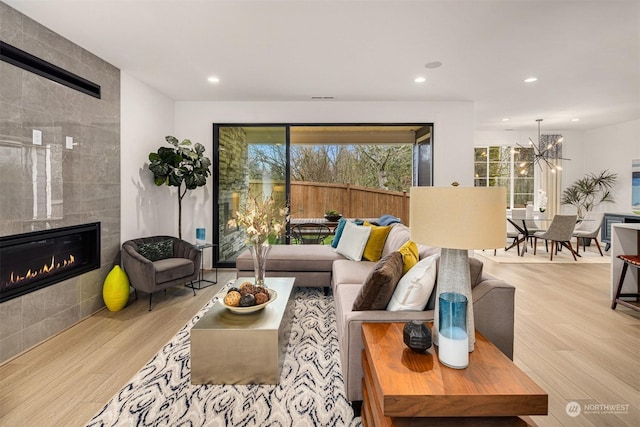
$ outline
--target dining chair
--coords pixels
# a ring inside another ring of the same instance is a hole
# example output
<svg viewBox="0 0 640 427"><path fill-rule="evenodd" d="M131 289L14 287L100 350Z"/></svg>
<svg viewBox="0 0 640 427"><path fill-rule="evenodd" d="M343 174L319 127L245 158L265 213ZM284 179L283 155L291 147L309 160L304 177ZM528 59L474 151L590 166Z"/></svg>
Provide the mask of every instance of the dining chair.
<svg viewBox="0 0 640 427"><path fill-rule="evenodd" d="M577 215L555 215L547 231L540 231L533 234L534 242L534 256L536 253L538 239L545 239L546 242L551 241L550 260L553 260L553 256L557 251L559 245L567 247L571 252L575 261L577 261L576 254L571 244L571 239L576 225Z"/></svg>
<svg viewBox="0 0 640 427"><path fill-rule="evenodd" d="M576 237L576 253L579 253L580 239L583 239L583 251L586 251L586 245L587 239L594 239L600 255L604 256L597 237L600 232L604 217L604 213L600 213L588 212L584 219L574 230L573 237Z"/></svg>

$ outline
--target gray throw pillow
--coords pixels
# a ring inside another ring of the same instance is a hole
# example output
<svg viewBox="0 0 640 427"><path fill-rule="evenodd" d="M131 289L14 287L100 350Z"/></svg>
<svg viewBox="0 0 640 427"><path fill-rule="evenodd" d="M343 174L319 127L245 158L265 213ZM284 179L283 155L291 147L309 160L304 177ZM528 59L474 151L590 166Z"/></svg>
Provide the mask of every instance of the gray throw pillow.
<svg viewBox="0 0 640 427"><path fill-rule="evenodd" d="M359 292L353 304L352 310L356 311L371 310L385 310L403 273L403 261L402 256L399 252L394 251L381 259L369 274Z"/></svg>
<svg viewBox="0 0 640 427"><path fill-rule="evenodd" d="M137 252L144 257L151 261L155 261L159 260L173 257L173 240L166 240L154 243L143 243L137 245Z"/></svg>

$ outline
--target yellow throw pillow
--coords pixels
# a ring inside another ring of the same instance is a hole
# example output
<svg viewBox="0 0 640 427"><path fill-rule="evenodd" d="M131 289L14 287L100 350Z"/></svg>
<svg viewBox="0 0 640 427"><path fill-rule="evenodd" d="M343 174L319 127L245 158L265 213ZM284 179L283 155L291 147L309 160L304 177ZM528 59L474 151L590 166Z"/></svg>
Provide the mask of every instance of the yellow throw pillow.
<svg viewBox="0 0 640 427"><path fill-rule="evenodd" d="M371 228L371 232L363 253L363 258L370 261L376 262L381 259L383 248L390 230L390 226L376 226L367 222L363 224Z"/></svg>
<svg viewBox="0 0 640 427"><path fill-rule="evenodd" d="M407 273L412 267L418 263L419 259L419 254L417 245L414 241L409 240L402 245L398 250L403 256L403 275Z"/></svg>

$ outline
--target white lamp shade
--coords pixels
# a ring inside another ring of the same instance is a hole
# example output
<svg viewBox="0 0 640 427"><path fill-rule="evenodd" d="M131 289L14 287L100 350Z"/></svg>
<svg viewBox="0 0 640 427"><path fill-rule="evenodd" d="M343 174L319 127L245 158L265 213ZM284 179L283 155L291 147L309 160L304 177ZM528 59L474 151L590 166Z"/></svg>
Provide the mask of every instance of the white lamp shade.
<svg viewBox="0 0 640 427"><path fill-rule="evenodd" d="M455 249L490 249L504 247L506 238L506 189L502 187L412 187L410 195L410 223L411 239L418 243L437 247Z"/></svg>

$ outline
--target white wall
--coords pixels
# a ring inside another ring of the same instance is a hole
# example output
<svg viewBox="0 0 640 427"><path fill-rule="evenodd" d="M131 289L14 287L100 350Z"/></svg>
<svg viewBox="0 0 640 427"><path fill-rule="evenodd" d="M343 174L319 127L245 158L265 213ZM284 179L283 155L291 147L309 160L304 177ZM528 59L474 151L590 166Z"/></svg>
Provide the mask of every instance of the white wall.
<svg viewBox="0 0 640 427"><path fill-rule="evenodd" d="M563 156L572 160L563 162L562 183L562 189L566 188L576 180L589 173L598 174L605 169L618 174L618 183L613 191L615 203L604 203L597 207L594 211L631 213L631 165L632 159L640 159L640 119L583 132L562 130L543 129L541 133L546 134L560 134L564 136L563 145ZM475 146L497 145L511 145L518 143L527 146L529 136L533 141L537 141L537 130L529 131L475 132ZM576 210L571 206L562 206L562 213L572 213Z"/></svg>
<svg viewBox="0 0 640 427"><path fill-rule="evenodd" d="M206 147L205 155L212 158L213 123L284 123L312 124L317 123L434 123L434 183L439 186L448 185L455 180L465 186L473 185L473 168L474 110L473 103L466 102L316 102L175 102L175 131L178 138L188 138L195 142L199 142ZM212 235L212 183L211 178L205 189L198 189L189 193L183 201L183 231L188 237L196 228L205 225L208 237Z"/></svg>
<svg viewBox="0 0 640 427"><path fill-rule="evenodd" d="M121 71L121 238L122 242L134 238L160 234L177 235L177 189L165 186L157 187L153 182L153 176L148 169L148 153L155 151L161 146L166 145L165 136L174 134L174 101L152 89L126 73Z"/></svg>
<svg viewBox="0 0 640 427"><path fill-rule="evenodd" d="M631 213L631 175L632 159L640 159L640 119L585 132L584 145L585 167L584 173L599 173L605 169L618 174L618 183L613 193L616 203L605 203L600 206L600 211L612 212Z"/></svg>

